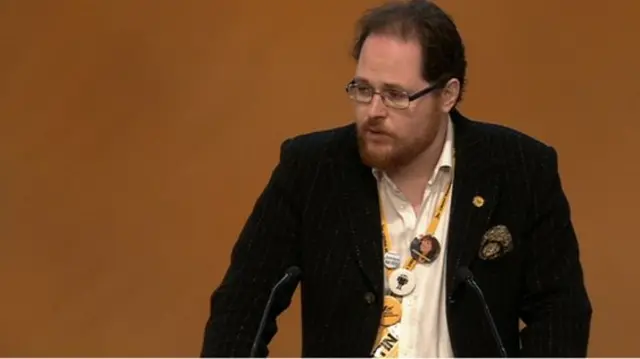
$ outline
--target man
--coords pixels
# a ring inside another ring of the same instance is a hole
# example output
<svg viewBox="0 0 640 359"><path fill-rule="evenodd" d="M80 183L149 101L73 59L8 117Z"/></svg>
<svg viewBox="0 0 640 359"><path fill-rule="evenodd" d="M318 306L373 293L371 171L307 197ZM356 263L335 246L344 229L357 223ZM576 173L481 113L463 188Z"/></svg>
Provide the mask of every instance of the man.
<svg viewBox="0 0 640 359"><path fill-rule="evenodd" d="M248 356L271 289L291 265L302 269L302 357L471 357L521 356L586 357L592 309L584 285L577 240L571 221L569 207L560 182L555 149L514 130L468 119L456 109L465 86L466 59L462 41L452 20L435 4L422 0L384 4L363 15L353 53L357 64L354 77L345 88L355 105L355 124L299 136L283 142L280 160L241 233L233 251L230 267L211 299L211 313L206 327L202 356ZM276 333L276 316L290 304L291 287L283 299L277 299L259 342L259 357L268 355L267 345ZM424 237L440 255L430 257L411 255L411 248L419 248ZM482 301L488 306L505 351L498 345ZM484 293L484 300L469 283L470 274ZM520 332L519 321L527 325Z"/></svg>

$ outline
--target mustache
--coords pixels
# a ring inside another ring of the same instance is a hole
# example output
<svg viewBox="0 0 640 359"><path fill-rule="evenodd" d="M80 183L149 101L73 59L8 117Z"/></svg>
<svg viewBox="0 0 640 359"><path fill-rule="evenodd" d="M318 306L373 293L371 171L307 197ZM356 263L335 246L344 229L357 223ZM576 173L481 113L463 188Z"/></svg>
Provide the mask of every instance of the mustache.
<svg viewBox="0 0 640 359"><path fill-rule="evenodd" d="M369 123L366 123L361 126L360 131L361 133L372 132L381 134L386 135L394 138L393 134L386 130L383 126Z"/></svg>

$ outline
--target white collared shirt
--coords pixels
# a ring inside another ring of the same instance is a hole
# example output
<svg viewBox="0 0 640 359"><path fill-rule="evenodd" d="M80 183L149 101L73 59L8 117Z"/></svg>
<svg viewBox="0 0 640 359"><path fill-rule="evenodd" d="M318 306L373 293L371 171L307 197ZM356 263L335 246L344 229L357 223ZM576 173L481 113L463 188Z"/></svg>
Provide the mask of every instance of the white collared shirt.
<svg viewBox="0 0 640 359"><path fill-rule="evenodd" d="M402 317L399 330L400 340L398 356L404 358L453 357L448 328L446 313L445 261L450 210L451 196L449 197L435 234L441 246L441 252L437 259L429 264L417 264L413 271L416 284L414 291L402 299ZM373 171L377 179L381 202L385 215L393 251L400 254L402 266L410 258L409 245L416 236L425 234L439 202L445 194L446 188L453 177L453 125L449 118L447 134L443 150L423 196L423 200L419 213L415 212L412 205L385 174L377 170Z"/></svg>

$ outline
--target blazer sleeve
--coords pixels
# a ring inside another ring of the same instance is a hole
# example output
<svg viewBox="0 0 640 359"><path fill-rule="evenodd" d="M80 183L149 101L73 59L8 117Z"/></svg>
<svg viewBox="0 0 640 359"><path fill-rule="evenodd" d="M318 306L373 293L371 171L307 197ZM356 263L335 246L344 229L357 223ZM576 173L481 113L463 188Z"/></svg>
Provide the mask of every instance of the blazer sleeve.
<svg viewBox="0 0 640 359"><path fill-rule="evenodd" d="M212 293L210 301L210 313L205 326L201 357L248 357L271 289L282 277L290 266L299 264L299 230L300 224L298 202L298 179L304 170L289 147L291 139L282 143L279 161L262 193L258 198L232 250L230 264L218 288ZM268 355L268 344L277 332L276 317L289 306L294 289L285 303L280 302L274 305L275 315L268 319L258 355L264 357Z"/></svg>
<svg viewBox="0 0 640 359"><path fill-rule="evenodd" d="M592 310L583 279L583 272L580 261L578 241L572 224L569 204L562 187L558 171L556 151L548 146L546 153L538 163L537 180L533 185L534 196L533 205L533 222L524 272L524 292L520 315L526 325L521 334L521 357L583 357L587 356Z"/></svg>

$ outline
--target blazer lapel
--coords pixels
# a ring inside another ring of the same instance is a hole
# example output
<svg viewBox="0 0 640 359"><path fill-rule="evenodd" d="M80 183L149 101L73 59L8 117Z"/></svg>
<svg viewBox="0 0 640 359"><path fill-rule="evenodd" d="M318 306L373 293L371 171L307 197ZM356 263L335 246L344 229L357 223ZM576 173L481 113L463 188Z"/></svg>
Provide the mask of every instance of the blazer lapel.
<svg viewBox="0 0 640 359"><path fill-rule="evenodd" d="M342 194L340 210L343 211L340 216L348 221L349 236L353 242L353 254L356 261L370 287L380 298L383 294L384 283L382 243L383 239L377 185L375 178L370 168L361 162L357 149L355 126L351 126L353 139L347 153L343 154L345 162L341 164L342 168L333 170L340 176L339 183L342 189Z"/></svg>
<svg viewBox="0 0 640 359"><path fill-rule="evenodd" d="M486 139L474 129L475 124L455 111L451 114L454 125L455 158L454 181L449 226L447 256L447 293L450 297L458 284L456 272L459 267L468 266L476 256L483 234L487 227L498 198L500 183L499 171L494 170L495 166L494 157Z"/></svg>

